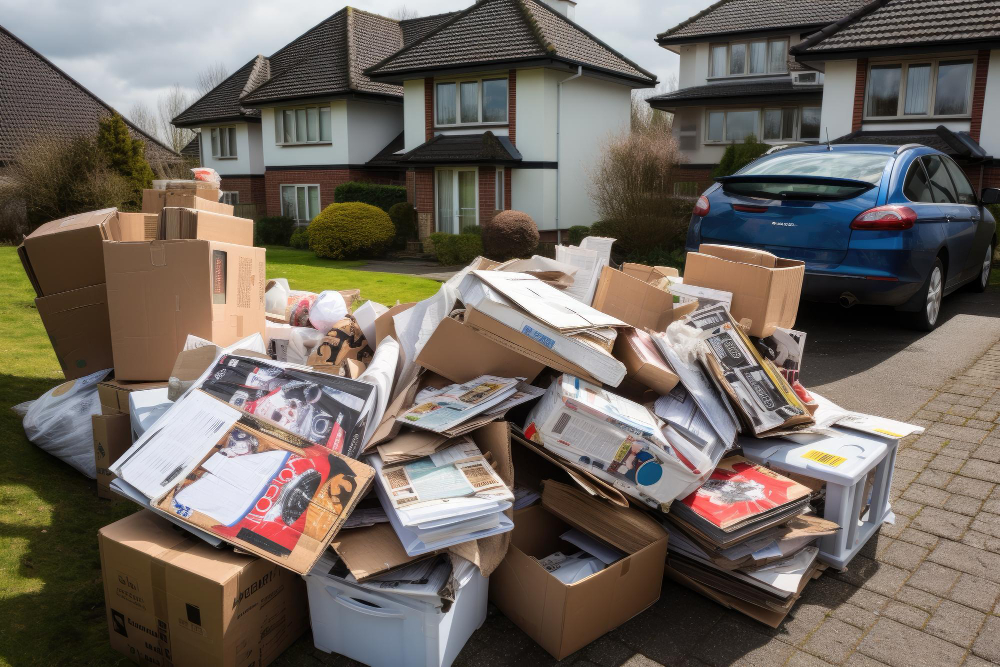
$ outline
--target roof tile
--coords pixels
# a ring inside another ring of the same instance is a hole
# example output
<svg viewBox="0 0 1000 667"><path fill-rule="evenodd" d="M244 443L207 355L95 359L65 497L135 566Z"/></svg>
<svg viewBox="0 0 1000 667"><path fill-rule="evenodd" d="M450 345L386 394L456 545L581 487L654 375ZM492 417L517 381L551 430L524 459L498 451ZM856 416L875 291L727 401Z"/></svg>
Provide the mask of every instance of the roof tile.
<svg viewBox="0 0 1000 667"><path fill-rule="evenodd" d="M699 37L708 37L720 34L809 26L819 26L831 23L847 15L866 4L870 0L721 0L676 26L658 35L656 39L662 43L669 42L694 41Z"/></svg>

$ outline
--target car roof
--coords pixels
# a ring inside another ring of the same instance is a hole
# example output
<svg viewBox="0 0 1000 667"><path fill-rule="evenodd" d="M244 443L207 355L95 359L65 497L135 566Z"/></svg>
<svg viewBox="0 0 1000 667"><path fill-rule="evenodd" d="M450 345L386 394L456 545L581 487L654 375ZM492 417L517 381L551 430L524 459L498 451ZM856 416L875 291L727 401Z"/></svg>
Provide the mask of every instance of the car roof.
<svg viewBox="0 0 1000 667"><path fill-rule="evenodd" d="M903 146L879 144L829 144L822 143L814 145L792 147L773 153L769 156L791 153L807 153L826 152L830 151L839 153L848 152L852 153L883 154L887 156L904 152L904 150L919 150L920 154L931 153L940 153L940 151L927 146L916 144L908 144Z"/></svg>

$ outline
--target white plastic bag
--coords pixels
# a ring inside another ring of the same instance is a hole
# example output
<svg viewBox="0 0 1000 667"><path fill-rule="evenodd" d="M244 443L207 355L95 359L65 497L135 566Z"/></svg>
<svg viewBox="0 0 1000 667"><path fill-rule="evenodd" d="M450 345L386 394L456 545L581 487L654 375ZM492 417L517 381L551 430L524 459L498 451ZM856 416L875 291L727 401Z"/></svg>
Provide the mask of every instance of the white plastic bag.
<svg viewBox="0 0 1000 667"><path fill-rule="evenodd" d="M221 176L212 168L199 167L191 169L194 180L203 181L210 183L217 189L221 189Z"/></svg>
<svg viewBox="0 0 1000 667"><path fill-rule="evenodd" d="M317 330L325 334L333 328L335 324L347 315L347 308L345 300L338 291L322 291L309 310L309 323Z"/></svg>
<svg viewBox="0 0 1000 667"><path fill-rule="evenodd" d="M294 327L288 324L268 322L266 328L267 335L269 340L267 353L275 360L279 361L305 365L310 356L324 339L325 334L311 327Z"/></svg>
<svg viewBox="0 0 1000 667"><path fill-rule="evenodd" d="M93 445L93 434L91 416L102 413L96 385L110 374L111 368L61 384L45 393L29 407L22 423L28 440L45 451L61 459L91 479L96 479L96 469Z"/></svg>

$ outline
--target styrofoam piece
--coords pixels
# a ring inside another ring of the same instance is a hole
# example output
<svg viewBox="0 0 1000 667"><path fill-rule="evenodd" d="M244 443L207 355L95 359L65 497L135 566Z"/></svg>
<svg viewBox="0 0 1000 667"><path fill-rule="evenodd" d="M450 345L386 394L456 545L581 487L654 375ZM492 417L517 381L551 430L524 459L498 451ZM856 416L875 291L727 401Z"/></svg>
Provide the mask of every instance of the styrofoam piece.
<svg viewBox="0 0 1000 667"><path fill-rule="evenodd" d="M459 586L454 603L448 613L442 613L439 607L403 595L373 591L326 574L334 564L331 556L324 556L309 574L305 575L314 645L322 651L339 654L374 667L449 667L471 636L484 623L487 613L488 577L483 577L476 567L466 568L464 575L459 577Z"/></svg>
<svg viewBox="0 0 1000 667"><path fill-rule="evenodd" d="M129 392L129 408L133 442L139 438L173 404L167 397L168 387L138 391Z"/></svg>
<svg viewBox="0 0 1000 667"><path fill-rule="evenodd" d="M842 570L891 515L889 496L898 442L847 429L835 428L835 435L796 436L796 443L778 438L759 439L740 437L745 458L780 471L789 472L826 482L826 493L824 518L835 522L842 527L836 534L819 538L819 560ZM871 490L867 498L865 492L866 482L871 470L875 471ZM861 517L861 511L867 503L868 511Z"/></svg>

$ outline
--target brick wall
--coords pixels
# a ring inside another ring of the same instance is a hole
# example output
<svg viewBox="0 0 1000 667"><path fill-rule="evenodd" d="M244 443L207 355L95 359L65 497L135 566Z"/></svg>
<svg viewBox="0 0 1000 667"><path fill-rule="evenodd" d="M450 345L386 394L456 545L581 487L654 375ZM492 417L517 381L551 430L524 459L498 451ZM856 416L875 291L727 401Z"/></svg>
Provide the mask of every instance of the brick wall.
<svg viewBox="0 0 1000 667"><path fill-rule="evenodd" d="M987 187L1000 188L1000 166L987 166L982 168L982 183L981 187ZM974 189L978 192L980 188L980 174L981 166L974 164L968 165L964 164L960 164Z"/></svg>
<svg viewBox="0 0 1000 667"><path fill-rule="evenodd" d="M478 177L478 192L479 222L480 226L487 224L491 221L496 210L496 168L489 166L484 166L479 168Z"/></svg>
<svg viewBox="0 0 1000 667"><path fill-rule="evenodd" d="M504 192L505 210L511 210L512 206L511 202L512 196L512 169L506 168L504 174L505 184Z"/></svg>
<svg viewBox="0 0 1000 667"><path fill-rule="evenodd" d="M429 77L424 79L424 100L425 122L425 141L432 139L434 135L434 100L433 93L434 89L433 78Z"/></svg>
<svg viewBox="0 0 1000 667"><path fill-rule="evenodd" d="M263 175L258 176L236 177L237 178L223 176L221 180L221 191L234 191L239 193L239 200L240 204L255 204L260 214L263 214L266 207L265 180Z"/></svg>
<svg viewBox="0 0 1000 667"><path fill-rule="evenodd" d="M674 183L683 183L692 182L697 183L696 191L699 195L714 182L710 168L692 167L678 166L670 174L669 182L672 192Z"/></svg>
<svg viewBox="0 0 1000 667"><path fill-rule="evenodd" d="M418 212L418 237L422 240L435 231L434 208L434 169L414 169L414 205Z"/></svg>
<svg viewBox="0 0 1000 667"><path fill-rule="evenodd" d="M990 50L979 50L977 56L977 62L973 85L973 93L971 114L970 135L974 141L979 142L982 124L982 120L990 56Z"/></svg>
<svg viewBox="0 0 1000 667"><path fill-rule="evenodd" d="M402 174L397 173L360 169L346 169L314 170L305 169L301 170L266 170L264 177L267 215L281 215L280 186L286 184L307 185L318 184L320 188L320 206L325 207L334 202L335 187L350 181L363 181L386 184L399 185L403 182Z"/></svg>
<svg viewBox="0 0 1000 667"><path fill-rule="evenodd" d="M857 63L856 78L856 85L854 105L852 119L852 131L861 130L864 113L864 108L866 85L867 81L868 59L858 59Z"/></svg>
<svg viewBox="0 0 1000 667"><path fill-rule="evenodd" d="M508 135L512 144L516 146L516 69L509 70L508 91Z"/></svg>
<svg viewBox="0 0 1000 667"><path fill-rule="evenodd" d="M405 183L407 191L407 202L415 206L415 172L412 170L408 170L405 175Z"/></svg>

